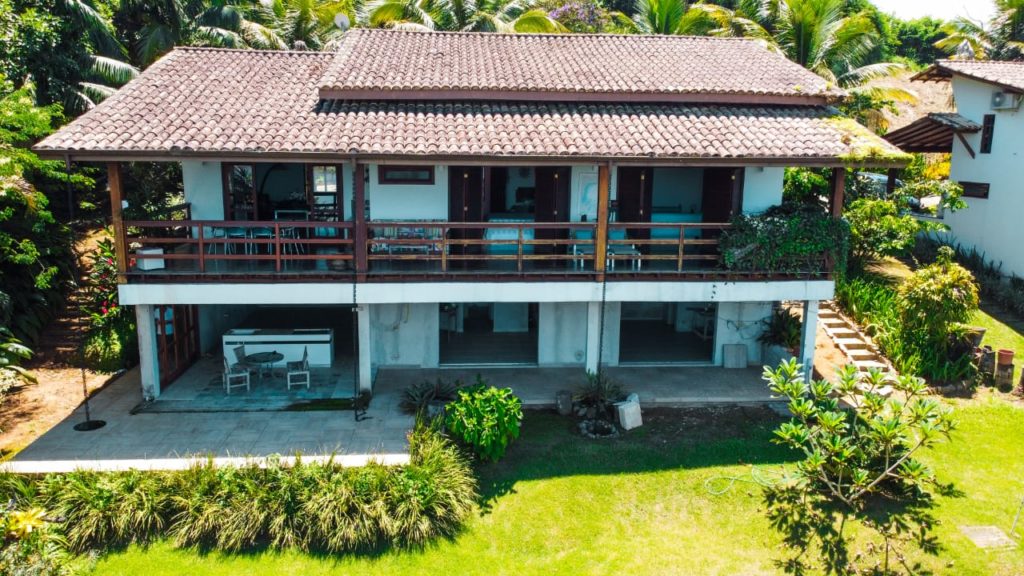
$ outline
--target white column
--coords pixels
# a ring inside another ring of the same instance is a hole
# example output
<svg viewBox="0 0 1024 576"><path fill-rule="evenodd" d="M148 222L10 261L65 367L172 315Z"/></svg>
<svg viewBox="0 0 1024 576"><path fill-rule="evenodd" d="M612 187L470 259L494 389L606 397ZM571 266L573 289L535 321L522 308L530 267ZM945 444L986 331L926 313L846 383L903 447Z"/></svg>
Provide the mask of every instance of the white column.
<svg viewBox="0 0 1024 576"><path fill-rule="evenodd" d="M160 378L156 326L153 305L135 305L139 348L140 366L140 378L144 400L152 400L160 396Z"/></svg>
<svg viewBox="0 0 1024 576"><path fill-rule="evenodd" d="M587 317L586 348L586 370L595 374L598 370L598 360L600 353L600 314L601 302L588 302Z"/></svg>
<svg viewBox="0 0 1024 576"><path fill-rule="evenodd" d="M810 380L813 374L813 366L815 353L818 315L819 307L819 301L815 300L811 300L803 302L803 320L799 361L803 364L805 373L805 379Z"/></svg>
<svg viewBox="0 0 1024 576"><path fill-rule="evenodd" d="M357 312L358 344L358 364L359 390L372 391L372 373L371 350L372 346L371 333L370 310L368 304L362 304L356 308Z"/></svg>

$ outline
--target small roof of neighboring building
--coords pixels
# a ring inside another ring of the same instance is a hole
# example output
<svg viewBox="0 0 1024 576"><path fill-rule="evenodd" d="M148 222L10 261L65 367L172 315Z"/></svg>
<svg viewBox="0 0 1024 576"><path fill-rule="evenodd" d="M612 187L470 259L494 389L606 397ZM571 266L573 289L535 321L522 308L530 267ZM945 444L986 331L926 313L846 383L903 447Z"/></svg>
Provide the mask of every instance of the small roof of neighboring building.
<svg viewBox="0 0 1024 576"><path fill-rule="evenodd" d="M560 34L513 34L354 29L346 33L333 60L319 84L321 98L372 99L594 100L621 101L627 96L636 100L659 101L773 103L813 100L818 104L845 93L815 74L755 40L736 38L638 35Z"/></svg>
<svg viewBox="0 0 1024 576"><path fill-rule="evenodd" d="M1024 92L1024 62L1016 61L958 60L938 60L932 65L914 76L912 80L929 81L943 81L957 75L992 84L1011 91Z"/></svg>
<svg viewBox="0 0 1024 576"><path fill-rule="evenodd" d="M335 53L179 48L168 54L104 102L37 144L35 150L50 157L67 155L75 159L167 159L185 157L236 159L283 158L368 159L525 161L556 157L581 161L624 160L677 163L688 160L697 163L838 165L856 161L885 165L899 163L899 150L851 120L840 120L830 106L799 104L636 103L626 95L615 102L523 101L322 99L317 92L326 71L336 60Z"/></svg>
<svg viewBox="0 0 1024 576"><path fill-rule="evenodd" d="M886 140L907 152L932 153L947 153L951 151L954 137L958 134L978 132L982 128L978 124L956 113L931 113L926 116L902 128L890 132L884 136Z"/></svg>

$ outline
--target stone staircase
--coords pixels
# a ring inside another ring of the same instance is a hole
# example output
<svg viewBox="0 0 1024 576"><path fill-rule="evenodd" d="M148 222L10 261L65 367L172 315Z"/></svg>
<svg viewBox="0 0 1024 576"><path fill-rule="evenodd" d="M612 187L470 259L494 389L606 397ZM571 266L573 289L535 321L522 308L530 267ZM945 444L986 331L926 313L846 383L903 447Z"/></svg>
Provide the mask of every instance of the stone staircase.
<svg viewBox="0 0 1024 576"><path fill-rule="evenodd" d="M75 288L69 293L64 307L43 331L35 347L35 364L45 366L78 366L80 349L90 324L84 308L89 296L87 290L87 280L84 276L77 279Z"/></svg>
<svg viewBox="0 0 1024 576"><path fill-rule="evenodd" d="M837 347L859 371L866 372L873 368L895 373L894 369L891 364L880 352L872 339L861 331L854 322L841 313L833 302L823 302L819 312L819 320L825 332Z"/></svg>

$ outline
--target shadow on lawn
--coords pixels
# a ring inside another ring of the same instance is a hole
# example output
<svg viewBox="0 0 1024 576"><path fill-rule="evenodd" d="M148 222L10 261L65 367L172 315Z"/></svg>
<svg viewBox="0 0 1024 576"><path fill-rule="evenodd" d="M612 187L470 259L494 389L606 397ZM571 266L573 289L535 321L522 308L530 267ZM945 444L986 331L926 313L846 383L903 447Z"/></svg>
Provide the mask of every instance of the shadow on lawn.
<svg viewBox="0 0 1024 576"><path fill-rule="evenodd" d="M548 478L584 475L612 475L742 465L776 465L796 461L801 455L771 442L773 430L785 419L768 408L732 406L678 409L650 409L643 412L644 425L612 439L587 439L576 430L578 420L544 411L526 411L521 436L510 448L505 458L496 464L478 465L482 506L485 514L496 499L513 491L517 482Z"/></svg>

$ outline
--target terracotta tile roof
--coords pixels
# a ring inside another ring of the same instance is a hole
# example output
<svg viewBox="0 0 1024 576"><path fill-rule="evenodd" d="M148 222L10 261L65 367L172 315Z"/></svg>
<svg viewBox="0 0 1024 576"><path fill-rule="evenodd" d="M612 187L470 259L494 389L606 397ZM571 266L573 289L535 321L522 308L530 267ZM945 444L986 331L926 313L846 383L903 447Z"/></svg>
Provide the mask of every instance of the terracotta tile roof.
<svg viewBox="0 0 1024 576"><path fill-rule="evenodd" d="M320 82L321 98L398 99L478 99L493 100L556 99L621 101L624 94L664 101L699 100L702 95L728 96L750 102L771 97L802 99L839 97L843 92L830 86L824 79L750 39L639 35L450 33L370 29L354 29L346 33L336 56Z"/></svg>
<svg viewBox="0 0 1024 576"><path fill-rule="evenodd" d="M908 152L918 152L929 153L942 152L947 153L951 151L954 137L958 133L974 133L980 131L982 126L956 113L931 113L922 118L897 130L891 131L884 136L886 140Z"/></svg>
<svg viewBox="0 0 1024 576"><path fill-rule="evenodd" d="M736 105L522 102L388 102L319 100L316 87L334 55L325 53L250 51L215 49L176 49L106 101L35 146L42 153L109 158L195 156L275 156L325 154L336 158L356 154L379 156L484 158L501 157L545 157L675 159L794 159L825 164L870 146L893 152L891 145L862 129L852 129L830 119L833 109L823 106L740 106Z"/></svg>
<svg viewBox="0 0 1024 576"><path fill-rule="evenodd" d="M945 60L938 60L935 64L914 76L914 80L942 80L950 77L955 74L993 84L1012 90L1024 92L1024 62L1016 61Z"/></svg>

